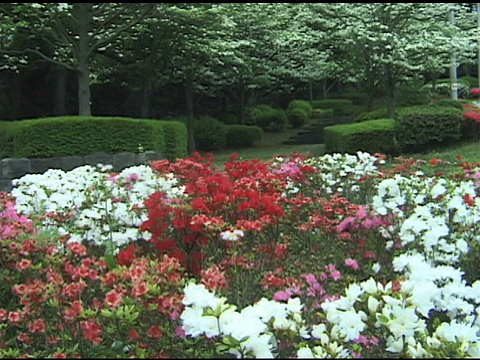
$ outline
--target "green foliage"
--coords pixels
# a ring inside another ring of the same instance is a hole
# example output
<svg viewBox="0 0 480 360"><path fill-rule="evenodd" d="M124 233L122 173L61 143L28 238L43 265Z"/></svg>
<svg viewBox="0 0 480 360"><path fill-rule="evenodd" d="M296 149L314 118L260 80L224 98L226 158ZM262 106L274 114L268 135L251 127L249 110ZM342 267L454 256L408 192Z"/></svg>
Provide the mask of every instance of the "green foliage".
<svg viewBox="0 0 480 360"><path fill-rule="evenodd" d="M16 126L18 122L2 121L0 123L0 158L4 158L6 157L13 156L14 150L14 142L13 144L14 133L18 127Z"/></svg>
<svg viewBox="0 0 480 360"><path fill-rule="evenodd" d="M209 116L203 116L195 120L194 132L195 144L197 150L206 151L211 151L223 149L227 145L226 130L225 125L217 119Z"/></svg>
<svg viewBox="0 0 480 360"><path fill-rule="evenodd" d="M476 77L471 76L467 75L468 76L463 76L456 80L459 81L463 84L464 84L470 88L479 87L479 79Z"/></svg>
<svg viewBox="0 0 480 360"><path fill-rule="evenodd" d="M309 101L305 100L291 100L288 106L287 110L287 114L291 112L294 109L300 108L301 109L306 113L308 119L312 116L312 111L313 109Z"/></svg>
<svg viewBox="0 0 480 360"><path fill-rule="evenodd" d="M453 107L435 106L415 106L413 107L407 107L399 109L397 118L398 124L398 133L397 140L402 151L415 151L433 145L440 143L448 143L460 139L462 134L462 128L464 121L462 111Z"/></svg>
<svg viewBox="0 0 480 360"><path fill-rule="evenodd" d="M352 114L355 110L352 100L348 99L324 99L322 100L313 100L311 104L314 109L320 108L325 109L332 109L335 116L347 116Z"/></svg>
<svg viewBox="0 0 480 360"><path fill-rule="evenodd" d="M263 129L257 126L239 125L227 125L226 129L227 147L238 148L248 147L253 145L257 141L261 140L263 133Z"/></svg>
<svg viewBox="0 0 480 360"><path fill-rule="evenodd" d="M185 124L179 121L161 121L161 125L162 125L165 136L165 148L163 153L168 160L174 161L178 158L183 158L188 155L187 148L187 139L188 137L187 128Z"/></svg>
<svg viewBox="0 0 480 360"><path fill-rule="evenodd" d="M451 96L451 87L449 78L443 78L437 80L436 87L436 94L444 96ZM470 81L465 78L457 78L458 90L458 96L463 98L468 97L470 88ZM433 92L433 86L432 82L430 82L424 85L423 84L423 89L427 89Z"/></svg>
<svg viewBox="0 0 480 360"><path fill-rule="evenodd" d="M329 118L333 117L333 109L328 109L316 108L312 110L312 118L319 120L317 119Z"/></svg>
<svg viewBox="0 0 480 360"><path fill-rule="evenodd" d="M348 124L329 126L324 129L324 135L325 151L329 153L337 152L340 153L349 153L354 154L358 151L363 151L371 153L397 154L398 150L396 144L396 131L397 125L394 119L380 119L376 120L365 121L360 123Z"/></svg>
<svg viewBox="0 0 480 360"><path fill-rule="evenodd" d="M142 144L145 151L158 151L164 154L169 159L186 156L186 126L180 122L114 117L90 117L68 116L53 118L33 119L1 124L2 133L2 143L7 145L1 147L2 157L17 157L40 158L59 156L83 156L98 152L116 153L125 151L138 152L138 144Z"/></svg>
<svg viewBox="0 0 480 360"><path fill-rule="evenodd" d="M380 119L389 117L388 116L388 110L386 107L382 107L369 111L363 112L356 116L354 119L355 122L360 122L364 121Z"/></svg>
<svg viewBox="0 0 480 360"><path fill-rule="evenodd" d="M146 150L161 151L165 150L164 133L161 125L158 121L113 117L57 117L19 121L13 138L14 148L14 157L21 157L40 158L56 156L68 156L73 155L82 156L97 152L103 152L112 153L126 151L136 152L140 142Z"/></svg>
<svg viewBox="0 0 480 360"><path fill-rule="evenodd" d="M260 104L253 109L251 115L252 120L254 124L260 127L264 130L277 131L284 131L287 123L287 117L285 113L282 109L275 108L269 105L265 104Z"/></svg>
<svg viewBox="0 0 480 360"><path fill-rule="evenodd" d="M292 110L288 111L287 115L288 121L291 126L296 129L303 127L305 125L309 118L306 112L301 108L293 108Z"/></svg>
<svg viewBox="0 0 480 360"><path fill-rule="evenodd" d="M440 106L453 107L458 109L463 110L463 104L461 101L452 99L447 99L443 98L445 99L440 99L432 103L432 105L436 106Z"/></svg>
<svg viewBox="0 0 480 360"><path fill-rule="evenodd" d="M224 113L220 118L221 122L222 122L227 125L231 125L238 124L239 122L237 115L233 113Z"/></svg>
<svg viewBox="0 0 480 360"><path fill-rule="evenodd" d="M401 88L396 89L395 94L397 106L407 106L426 105L431 103L432 99L430 89L424 87L417 81L410 81L405 84L400 87Z"/></svg>

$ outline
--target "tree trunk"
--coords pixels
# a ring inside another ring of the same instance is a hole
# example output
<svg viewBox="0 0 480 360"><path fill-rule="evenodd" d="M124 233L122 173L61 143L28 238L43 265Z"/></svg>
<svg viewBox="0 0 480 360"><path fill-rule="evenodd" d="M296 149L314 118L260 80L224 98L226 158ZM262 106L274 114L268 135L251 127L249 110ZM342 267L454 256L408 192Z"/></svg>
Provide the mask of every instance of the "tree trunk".
<svg viewBox="0 0 480 360"><path fill-rule="evenodd" d="M13 75L13 81L11 101L11 110L12 118L17 119L21 119L24 115L22 111L21 105L22 101L21 102L22 92L22 77L20 74L16 73L14 74Z"/></svg>
<svg viewBox="0 0 480 360"><path fill-rule="evenodd" d="M388 118L394 118L395 114L395 97L394 93L395 87L395 81L392 66L387 64L385 67L385 91L384 95L387 106L388 112Z"/></svg>
<svg viewBox="0 0 480 360"><path fill-rule="evenodd" d="M66 68L62 66L56 66L54 69L55 82L54 95L54 114L57 116L65 115L66 113Z"/></svg>
<svg viewBox="0 0 480 360"><path fill-rule="evenodd" d="M91 102L90 104L91 97L90 93L89 72L88 65L84 63L78 65L77 71L78 85L78 94L79 116L91 116Z"/></svg>
<svg viewBox="0 0 480 360"><path fill-rule="evenodd" d="M245 115L245 83L243 78L242 77L239 81L237 89L238 89L237 110L237 115L239 120L239 124L244 125L246 120Z"/></svg>
<svg viewBox="0 0 480 360"><path fill-rule="evenodd" d="M194 94L194 76L193 71L188 71L186 78L186 94L187 116L187 120L188 140L187 145L188 143L188 151L190 154L196 151L195 145L194 132L194 100L193 102Z"/></svg>
<svg viewBox="0 0 480 360"><path fill-rule="evenodd" d="M91 109L90 76L89 62L90 58L89 39L90 23L92 15L92 3L86 4L77 4L78 8L78 21L79 37L77 58L78 60L77 66L78 90L78 94L79 116L91 116Z"/></svg>
<svg viewBox="0 0 480 360"><path fill-rule="evenodd" d="M150 77L146 77L143 82L141 99L140 100L140 117L144 119L148 119L150 114L150 105L151 95L152 81Z"/></svg>

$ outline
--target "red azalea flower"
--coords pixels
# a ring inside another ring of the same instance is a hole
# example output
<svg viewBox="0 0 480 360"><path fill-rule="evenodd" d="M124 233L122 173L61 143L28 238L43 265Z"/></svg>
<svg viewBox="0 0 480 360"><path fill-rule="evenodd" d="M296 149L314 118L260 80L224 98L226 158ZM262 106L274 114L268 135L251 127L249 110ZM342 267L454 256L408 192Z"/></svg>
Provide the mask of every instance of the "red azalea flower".
<svg viewBox="0 0 480 360"><path fill-rule="evenodd" d="M84 335L85 339L91 341L94 345L98 345L102 343L101 334L101 329L100 325L96 323L95 319L88 319L88 321L83 321L79 324L83 332L83 337Z"/></svg>
<svg viewBox="0 0 480 360"><path fill-rule="evenodd" d="M465 202L466 203L470 206L474 206L475 204L475 198L468 194L466 195L464 195L463 198Z"/></svg>
<svg viewBox="0 0 480 360"><path fill-rule="evenodd" d="M470 94L474 95L475 96L479 96L480 94L480 88L474 88L470 89Z"/></svg>
<svg viewBox="0 0 480 360"><path fill-rule="evenodd" d="M29 325L29 331L32 333L45 333L46 327L46 321L43 319L37 319Z"/></svg>
<svg viewBox="0 0 480 360"><path fill-rule="evenodd" d="M118 264L121 265L126 266L130 266L136 258L135 253L136 244L132 244L131 245L127 247L127 248L120 251L117 257Z"/></svg>
<svg viewBox="0 0 480 360"><path fill-rule="evenodd" d="M431 164L435 166L440 163L442 162L442 160L437 158L433 158L435 159L431 159L430 162Z"/></svg>
<svg viewBox="0 0 480 360"><path fill-rule="evenodd" d="M109 308L117 308L121 304L123 296L119 293L114 290L112 290L106 294L105 298L105 302Z"/></svg>
<svg viewBox="0 0 480 360"><path fill-rule="evenodd" d="M139 333L136 329L132 329L129 334L129 339L132 341L134 341L140 338L140 334Z"/></svg>
<svg viewBox="0 0 480 360"><path fill-rule="evenodd" d="M153 338L157 339L161 337L162 337L163 333L161 329L157 326L151 326L147 332L147 334Z"/></svg>

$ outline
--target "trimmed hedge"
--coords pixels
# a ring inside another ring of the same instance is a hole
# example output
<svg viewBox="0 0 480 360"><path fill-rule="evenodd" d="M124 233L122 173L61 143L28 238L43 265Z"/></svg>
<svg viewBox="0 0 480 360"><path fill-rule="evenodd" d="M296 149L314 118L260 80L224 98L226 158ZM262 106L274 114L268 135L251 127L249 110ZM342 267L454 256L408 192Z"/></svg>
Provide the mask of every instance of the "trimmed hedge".
<svg viewBox="0 0 480 360"><path fill-rule="evenodd" d="M263 132L262 128L257 126L241 125L227 125L226 129L227 147L236 148L248 147L251 146L262 138Z"/></svg>
<svg viewBox="0 0 480 360"><path fill-rule="evenodd" d="M397 137L401 151L406 152L422 150L424 147L441 143L451 143L460 139L462 135L462 129L464 122L463 115L463 111L453 107L435 106L419 106L407 107L399 109L397 118L398 126L398 135Z"/></svg>
<svg viewBox="0 0 480 360"><path fill-rule="evenodd" d="M188 132L187 128L185 124L179 121L166 121L162 120L161 123L165 136L165 149L163 153L168 160L174 161L178 158L184 158L188 156Z"/></svg>
<svg viewBox="0 0 480 360"><path fill-rule="evenodd" d="M321 108L324 109L332 109L335 116L346 116L351 115L357 110L353 105L352 100L346 99L325 99L321 100L313 100L311 103L313 109Z"/></svg>
<svg viewBox="0 0 480 360"><path fill-rule="evenodd" d="M17 124L20 123L17 121L0 121L0 158L10 157L13 156L14 150L14 145L13 138L14 140L14 135L18 128Z"/></svg>
<svg viewBox="0 0 480 360"><path fill-rule="evenodd" d="M201 116L195 120L194 129L194 133L195 145L197 150L206 151L210 151L219 150L225 148L227 143L226 132L226 125L219 120L215 118L208 116Z"/></svg>
<svg viewBox="0 0 480 360"><path fill-rule="evenodd" d="M148 119L136 119L120 117L94 117L67 116L61 117L24 120L7 125L7 146L2 151L2 157L47 158L57 156L83 156L98 152L116 153L126 151L137 152L140 143L145 151L157 151L163 153L168 158L173 159L186 155L186 128L182 135L182 130L165 130L165 126L177 127L185 125L170 125L174 122ZM175 141L176 145L173 150L167 148L166 132L168 132L169 144ZM184 143L185 149L181 149ZM6 126L2 123L2 128ZM174 140L170 136L175 136Z"/></svg>
<svg viewBox="0 0 480 360"><path fill-rule="evenodd" d="M357 123L353 123L341 125L328 126L324 128L324 137L325 151L328 153L347 153L354 154L359 151L363 151L371 153L381 153L395 155L399 152L396 143L396 133L397 125L395 119L378 119Z"/></svg>

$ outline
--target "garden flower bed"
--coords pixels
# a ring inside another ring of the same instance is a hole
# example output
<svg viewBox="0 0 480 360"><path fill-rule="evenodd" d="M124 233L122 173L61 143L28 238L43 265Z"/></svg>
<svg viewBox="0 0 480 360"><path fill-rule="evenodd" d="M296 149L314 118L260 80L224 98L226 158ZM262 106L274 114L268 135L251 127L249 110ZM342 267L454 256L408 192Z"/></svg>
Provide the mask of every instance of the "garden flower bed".
<svg viewBox="0 0 480 360"><path fill-rule="evenodd" d="M309 157L293 154L268 161L231 159L222 170L213 165L213 158L198 155L173 162L162 160L112 173L108 166L84 166L68 172L53 169L41 175L27 175L15 181L13 192L0 194L0 357L130 357L256 358L395 357L480 357L478 308L480 303L479 260L480 220L479 169L462 163L463 175L427 177L411 162L386 170L384 156L359 152L355 155L339 154Z"/></svg>

